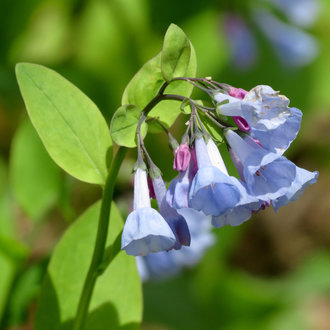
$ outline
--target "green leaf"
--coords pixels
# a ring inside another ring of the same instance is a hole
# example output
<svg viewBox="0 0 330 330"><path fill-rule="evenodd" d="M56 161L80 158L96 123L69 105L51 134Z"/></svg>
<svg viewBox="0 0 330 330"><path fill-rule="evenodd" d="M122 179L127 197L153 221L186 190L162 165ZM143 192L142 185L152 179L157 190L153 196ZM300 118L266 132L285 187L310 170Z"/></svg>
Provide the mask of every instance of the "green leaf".
<svg viewBox="0 0 330 330"><path fill-rule="evenodd" d="M72 326L84 281L89 267L96 235L98 216L100 209L100 203L96 203L85 212L67 231L56 248L49 265L47 275L42 286L40 297L37 307L35 326L35 330L54 329L59 330L63 329L70 330ZM87 318L85 330L122 329L128 330L133 329L139 329L139 325L142 315L142 301L141 284L137 271L134 257L128 256L123 250L113 257L112 261L108 267L97 280ZM112 203L110 227L108 233L107 250L111 250L121 234L123 224L116 206Z"/></svg>
<svg viewBox="0 0 330 330"><path fill-rule="evenodd" d="M166 81L170 81L176 77L180 77L184 76L188 68L190 59L191 53L190 41L182 30L175 24L171 24L168 29L165 35L163 47L161 55L161 71L163 76Z"/></svg>
<svg viewBox="0 0 330 330"><path fill-rule="evenodd" d="M11 180L14 194L19 204L31 219L36 220L40 220L45 214L57 201L60 191L60 170L48 155L37 134L29 120L25 120L18 129L14 137L11 152L10 167Z"/></svg>
<svg viewBox="0 0 330 330"><path fill-rule="evenodd" d="M118 145L132 148L137 146L137 142L136 131L138 122L141 114L141 110L137 106L133 105L123 105L116 111L112 119L110 129L110 133L113 140ZM147 124L144 122L141 126L141 133L143 137L147 134Z"/></svg>
<svg viewBox="0 0 330 330"><path fill-rule="evenodd" d="M14 279L16 265L5 255L0 251L0 270L1 268L0 275L0 322L1 324L1 319L5 308L12 282Z"/></svg>
<svg viewBox="0 0 330 330"><path fill-rule="evenodd" d="M122 105L133 104L137 106L138 108L143 109L156 95L161 86L165 81L163 78L160 68L161 58L161 53L160 53L143 65L141 69L136 73L127 86L123 94L122 99Z"/></svg>
<svg viewBox="0 0 330 330"><path fill-rule="evenodd" d="M132 79L125 90L122 99L122 104L133 104L142 109L154 98L165 81L162 76L161 67L161 52L155 57L153 58L144 65ZM167 101L162 101L153 108L148 117L157 117L165 126L170 127L181 112L180 108L181 102L165 100ZM166 93L171 94L176 94L188 97L190 96L193 88L193 86L187 82L183 81L175 81L166 88ZM197 68L196 55L193 47L191 44L191 55L188 67L184 76L191 77L195 77ZM156 124L150 123L149 127L153 127L153 131L159 132L161 128Z"/></svg>
<svg viewBox="0 0 330 330"><path fill-rule="evenodd" d="M36 129L47 151L56 163L71 175L85 182L103 184L107 174L107 157L111 142L107 125L103 117L94 103L76 87L56 72L43 66L27 63L21 63L16 66L16 73L21 92L33 125Z"/></svg>
<svg viewBox="0 0 330 330"><path fill-rule="evenodd" d="M166 127L170 127L174 122L177 118L181 111L180 107L182 102L166 100L161 102L150 112L148 117L157 117ZM183 81L174 81L167 87L165 92L169 94L177 94L186 97L190 97L193 87L190 83ZM195 50L191 44L191 55L188 67L184 75L184 76L189 77L196 77L197 64ZM157 131L160 131L159 126L154 123L153 125L153 129L155 132L155 127L157 127ZM151 128L151 125L148 126Z"/></svg>
<svg viewBox="0 0 330 330"><path fill-rule="evenodd" d="M222 142L223 140L222 132L219 126L218 126L202 112L199 112L199 115L201 119L204 126L207 130L218 142Z"/></svg>

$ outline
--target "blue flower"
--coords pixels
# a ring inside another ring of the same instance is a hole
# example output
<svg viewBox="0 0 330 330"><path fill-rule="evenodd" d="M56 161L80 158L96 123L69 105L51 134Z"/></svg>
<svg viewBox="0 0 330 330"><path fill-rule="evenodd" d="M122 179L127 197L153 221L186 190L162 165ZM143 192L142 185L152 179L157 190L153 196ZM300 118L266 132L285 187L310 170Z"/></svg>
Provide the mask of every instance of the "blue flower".
<svg viewBox="0 0 330 330"><path fill-rule="evenodd" d="M255 20L264 34L265 34L272 44L275 52L284 64L291 67L298 67L306 65L315 59L318 54L319 50L318 44L315 38L307 33L293 26L291 26L279 20L274 16L265 10L256 10L254 16Z"/></svg>
<svg viewBox="0 0 330 330"><path fill-rule="evenodd" d="M240 181L233 177L229 176L218 149L214 143L210 140L207 147L203 139L204 138L198 138L195 143L198 166L198 170L192 182L189 194L189 205L190 207L202 212L206 215L211 215L215 217L221 216L231 211L238 206L244 205L258 201L254 196L248 195L246 190Z"/></svg>
<svg viewBox="0 0 330 330"><path fill-rule="evenodd" d="M231 153L235 155L233 159L234 163L240 162L237 166L242 179L246 182L246 186L250 194L256 197L260 200L265 201L276 199L286 194L289 190L296 176L296 168L295 164L291 162L284 157L267 151L250 138L243 139L237 134L230 130L226 130L225 136L231 148Z"/></svg>
<svg viewBox="0 0 330 330"><path fill-rule="evenodd" d="M187 224L184 218L180 215L178 213L175 209L170 206L166 199L166 195L167 191L166 187L161 176L157 176L152 178L153 186L156 197L159 210L160 213L164 218L172 230L175 235L176 239L176 243L174 247L176 249L180 249L184 245L189 246L191 238Z"/></svg>
<svg viewBox="0 0 330 330"><path fill-rule="evenodd" d="M296 166L296 176L288 192L284 195L276 199L272 200L272 205L276 213L280 207L287 205L291 202L296 201L303 193L306 188L310 185L316 182L319 173L317 171L311 172Z"/></svg>
<svg viewBox="0 0 330 330"><path fill-rule="evenodd" d="M221 104L217 107L223 115L240 116L244 118L251 128L250 133L251 137L260 141L262 147L272 152L282 155L295 138L300 128L302 114L299 109L289 107L289 100L284 96L274 91L270 86L261 85L254 88L246 94L243 100L238 99L222 93L218 93L214 95L215 101L222 101L227 99L229 103L225 104Z"/></svg>
<svg viewBox="0 0 330 330"><path fill-rule="evenodd" d="M135 174L134 181L134 210L129 215L125 223L123 231L121 248L127 252L127 254L137 256L144 256L150 253L168 250L174 247L176 242L176 238L168 224L160 214L155 210L151 208L147 179L147 175L145 170L138 168Z"/></svg>
<svg viewBox="0 0 330 330"><path fill-rule="evenodd" d="M210 217L201 219L197 211L187 208L178 211L184 216L187 221L188 227L191 234L191 245L188 247L184 246L179 250L174 250L149 255L145 257L137 257L138 270L143 282L152 279L163 279L178 273L185 267L191 267L198 263L208 248L213 245L215 241L215 237L211 230Z"/></svg>

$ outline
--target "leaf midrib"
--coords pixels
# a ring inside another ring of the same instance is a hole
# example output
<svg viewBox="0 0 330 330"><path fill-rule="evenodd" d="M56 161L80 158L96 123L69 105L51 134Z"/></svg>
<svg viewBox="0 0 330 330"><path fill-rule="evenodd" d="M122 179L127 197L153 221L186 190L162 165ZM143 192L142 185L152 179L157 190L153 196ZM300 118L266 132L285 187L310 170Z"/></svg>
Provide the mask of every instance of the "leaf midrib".
<svg viewBox="0 0 330 330"><path fill-rule="evenodd" d="M23 71L30 80L42 94L46 95L45 96L54 108L55 109L57 113L68 127L71 132L78 142L85 154L86 154L92 165L98 173L103 180L104 182L105 178L100 170L92 156L90 155L87 149L80 139L79 138L77 134L69 124L65 118L61 113L55 104L52 100L50 96L46 93L44 89L41 88L29 74L26 70L23 69Z"/></svg>

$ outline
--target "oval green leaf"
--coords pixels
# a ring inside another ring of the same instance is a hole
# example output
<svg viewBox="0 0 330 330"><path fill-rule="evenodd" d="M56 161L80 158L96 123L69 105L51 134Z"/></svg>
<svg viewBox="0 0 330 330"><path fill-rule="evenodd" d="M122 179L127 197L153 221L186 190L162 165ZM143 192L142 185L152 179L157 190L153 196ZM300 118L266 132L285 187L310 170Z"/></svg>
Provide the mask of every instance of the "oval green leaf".
<svg viewBox="0 0 330 330"><path fill-rule="evenodd" d="M115 143L121 146L132 148L137 146L137 138L136 133L138 122L140 118L141 114L141 110L135 105L130 104L121 106L115 113L112 119L110 129L110 133L112 138ZM143 137L147 134L147 124L144 122L141 126L141 133Z"/></svg>
<svg viewBox="0 0 330 330"><path fill-rule="evenodd" d="M85 212L67 231L56 248L48 268L47 274L42 287L36 313L35 330L53 329L60 330L71 330L83 284L91 261L97 228L98 216L100 209L100 203L96 203ZM86 324L85 330L123 329L128 330L137 330L142 317L142 295L140 279L136 269L135 258L127 255L123 250L114 256L111 263L98 279L93 293ZM123 226L121 218L116 206L112 204L107 244L107 250L114 246L120 237Z"/></svg>
<svg viewBox="0 0 330 330"><path fill-rule="evenodd" d="M176 77L180 77L184 76L188 68L190 60L191 52L191 48L189 40L183 31L175 24L171 24L168 29L165 35L164 40L163 47L161 55L161 71L163 76L166 81L170 81Z"/></svg>
<svg viewBox="0 0 330 330"><path fill-rule="evenodd" d="M161 52L158 55L147 62L137 73L128 84L124 92L122 99L122 104L133 104L142 109L156 96L160 88L165 82L161 70ZM154 107L154 109L149 113L148 117L157 117L165 126L170 127L174 122L180 113L180 108L181 102L166 100L168 101L162 101ZM187 82L183 81L175 81L166 88L166 93L171 94L176 94L188 97L190 96L193 88L193 86ZM191 54L189 63L186 71L184 75L188 77L195 77L197 69L197 64L195 50L191 44ZM149 128L153 127L153 131L162 131L157 124L150 123Z"/></svg>
<svg viewBox="0 0 330 330"><path fill-rule="evenodd" d="M37 221L41 219L45 214L56 202L59 196L61 187L61 181L60 170L52 160L47 153L35 130L29 120L24 120L16 132L12 144L10 162L10 172L13 191L17 201L27 215L33 220Z"/></svg>
<svg viewBox="0 0 330 330"><path fill-rule="evenodd" d="M80 180L90 183L104 184L107 173L107 157L111 143L108 127L102 115L94 103L80 90L56 72L40 65L25 63L21 63L16 66L16 75L25 104L33 125L37 131L46 149L55 162L67 172Z"/></svg>

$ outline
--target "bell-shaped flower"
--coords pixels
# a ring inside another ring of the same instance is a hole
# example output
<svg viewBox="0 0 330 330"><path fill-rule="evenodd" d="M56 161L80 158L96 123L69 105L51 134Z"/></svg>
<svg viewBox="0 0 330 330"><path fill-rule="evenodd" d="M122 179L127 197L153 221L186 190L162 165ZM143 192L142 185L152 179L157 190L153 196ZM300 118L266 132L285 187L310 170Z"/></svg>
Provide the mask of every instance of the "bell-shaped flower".
<svg viewBox="0 0 330 330"><path fill-rule="evenodd" d="M254 211L258 210L262 202L258 201L258 199L248 194L244 182L242 182L233 177L230 177L237 183L237 187L240 192L240 199L234 208L230 209L222 215L212 217L212 224L216 227L221 227L228 224L232 226L236 226L249 219ZM218 168L224 173L228 175L227 170L220 153L215 143L210 139L207 143L207 148L210 158L212 165Z"/></svg>
<svg viewBox="0 0 330 330"><path fill-rule="evenodd" d="M165 251L173 248L176 243L176 238L167 222L165 220L157 211L151 208L147 178L147 174L144 169L138 168L135 173L134 180L134 210L129 215L125 223L122 235L122 241L121 248L127 252L127 254L137 256L144 256L150 253L155 252Z"/></svg>
<svg viewBox="0 0 330 330"><path fill-rule="evenodd" d="M223 93L216 93L214 97L216 101L221 100L228 100L228 103L220 104L218 108L221 114L235 117L240 116L246 121L250 128L250 136L260 141L261 145L266 149L277 154L282 155L295 138L300 128L302 114L299 109L289 107L289 101L285 96L281 95L268 86L261 85L254 88L245 95L243 99L234 97ZM248 130L243 129L238 125L240 129L246 132Z"/></svg>
<svg viewBox="0 0 330 330"><path fill-rule="evenodd" d="M152 179L154 190L156 196L158 207L160 213L164 218L172 230L176 238L176 242L174 248L176 249L180 249L182 245L189 246L191 237L189 231L187 224L184 218L173 208L169 204L166 199L167 190L163 180L161 176L156 175Z"/></svg>
<svg viewBox="0 0 330 330"><path fill-rule="evenodd" d="M189 205L190 207L202 212L206 215L210 215L217 217L225 214L239 205L245 198L250 201L256 202L257 200L251 196L247 196L246 191L239 180L233 177L229 176L218 150L213 141L206 145L203 138L197 138L195 144L198 167L198 170L192 182L189 194Z"/></svg>
<svg viewBox="0 0 330 330"><path fill-rule="evenodd" d="M201 219L197 211L193 217L191 213L187 214L184 212L190 210L186 207L182 214L185 218L191 235L191 243L189 247L184 246L179 250L174 250L149 255L145 257L137 257L138 270L142 280L155 279L163 279L174 275L181 271L183 267L191 267L198 263L205 253L208 248L214 244L215 240L215 236L211 231L211 227L210 216L206 219Z"/></svg>
<svg viewBox="0 0 330 330"><path fill-rule="evenodd" d="M286 194L289 190L296 176L296 168L295 164L291 162L284 157L271 152L268 152L257 143L247 136L244 140L237 134L231 130L226 130L225 136L231 149L231 154L234 155L233 160L240 174L241 179L245 181L247 190L251 195L256 196L259 200L266 201L276 199Z"/></svg>
<svg viewBox="0 0 330 330"><path fill-rule="evenodd" d="M297 200L303 193L306 188L310 185L316 182L319 173L317 171L311 172L299 167L296 167L296 176L288 192L284 195L272 201L272 205L276 213L279 208Z"/></svg>

